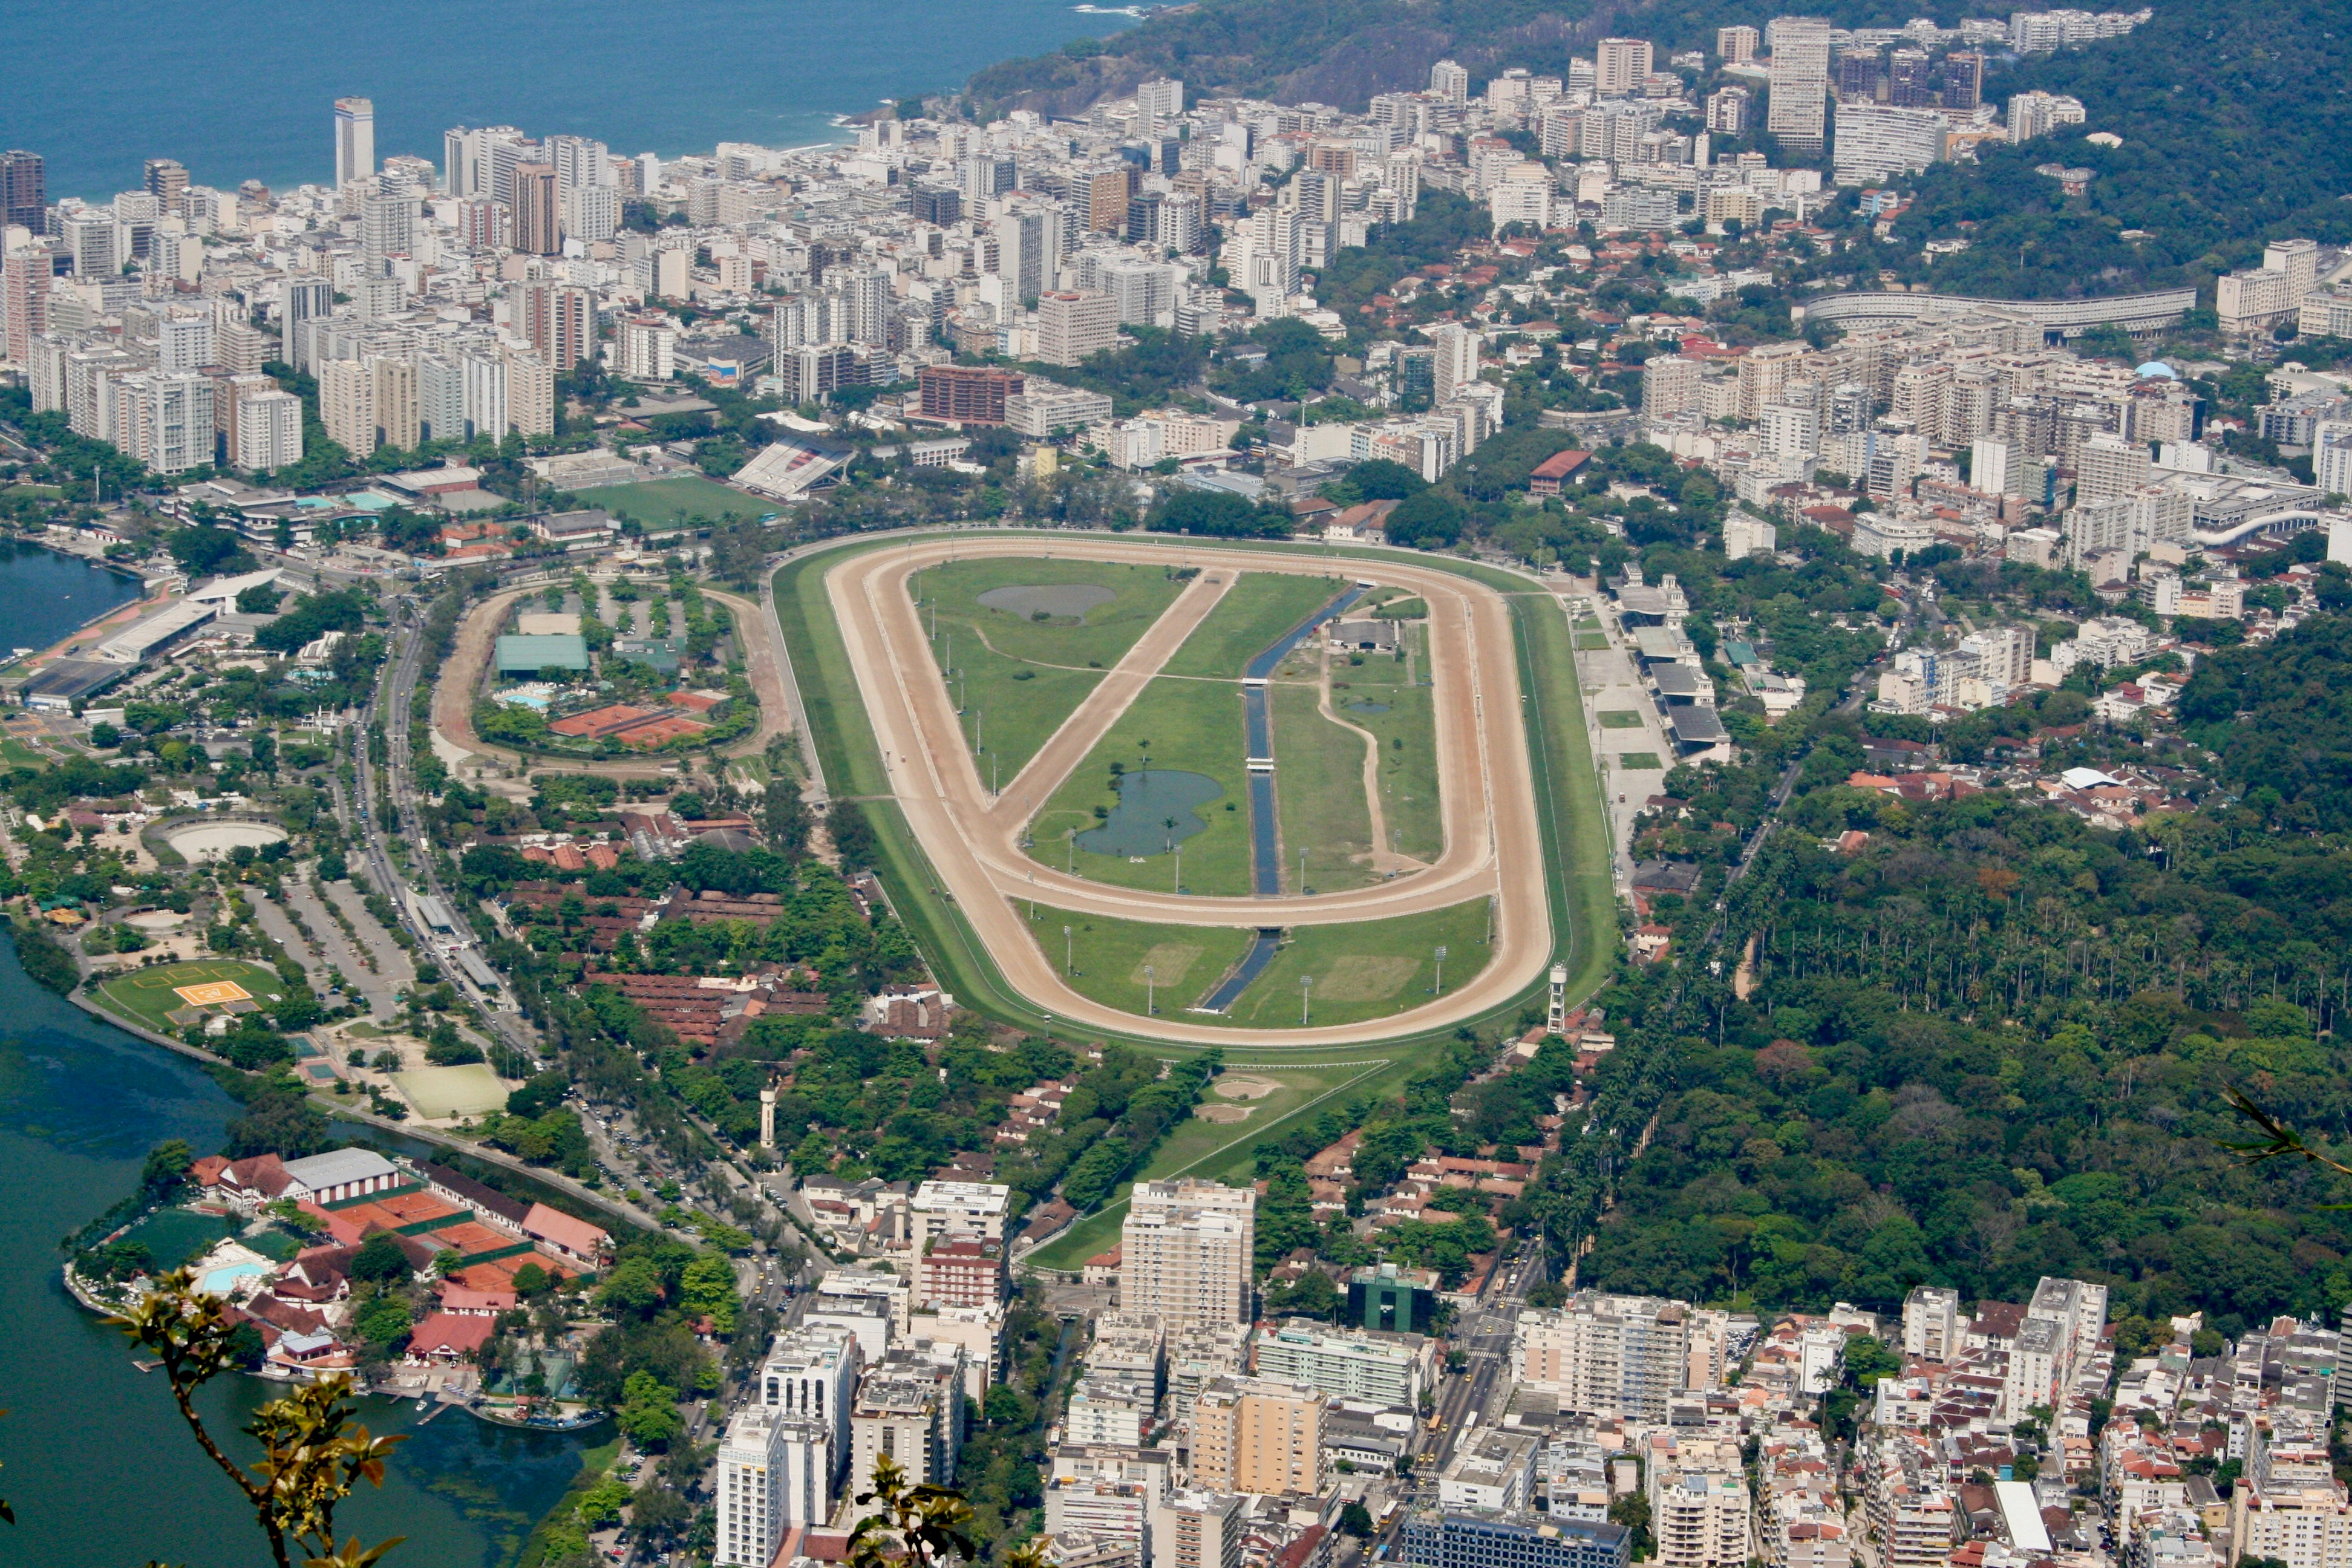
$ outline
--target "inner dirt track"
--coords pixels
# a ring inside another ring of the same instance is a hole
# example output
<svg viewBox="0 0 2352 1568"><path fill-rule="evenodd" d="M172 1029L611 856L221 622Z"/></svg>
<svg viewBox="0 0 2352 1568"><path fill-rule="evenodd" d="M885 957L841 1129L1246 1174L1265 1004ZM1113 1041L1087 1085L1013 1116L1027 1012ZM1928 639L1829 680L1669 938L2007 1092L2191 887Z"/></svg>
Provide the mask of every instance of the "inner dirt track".
<svg viewBox="0 0 2352 1568"><path fill-rule="evenodd" d="M958 533L855 553L826 572L825 584L891 790L942 885L1019 994L1073 1025L1192 1044L1256 1047L1375 1042L1449 1025L1487 1012L1525 989L1549 964L1554 951L1508 608L1497 592L1452 573L1389 559L1232 550L1161 540L1073 534L996 537ZM1117 888L1067 875L1032 858L1021 846L1028 821L1244 570L1337 576L1412 590L1428 605L1444 849L1433 867L1371 887L1303 897L1196 897ZM1436 1002L1390 1016L1327 1028L1248 1029L1132 1015L1084 997L1063 983L1021 913L1032 897L1060 910L1151 923L1238 927L1329 925L1429 912L1488 895L1495 899L1494 952L1478 974ZM1000 795L993 798L970 751L905 581L913 571L954 560L1012 557L1196 566L1201 572Z"/></svg>

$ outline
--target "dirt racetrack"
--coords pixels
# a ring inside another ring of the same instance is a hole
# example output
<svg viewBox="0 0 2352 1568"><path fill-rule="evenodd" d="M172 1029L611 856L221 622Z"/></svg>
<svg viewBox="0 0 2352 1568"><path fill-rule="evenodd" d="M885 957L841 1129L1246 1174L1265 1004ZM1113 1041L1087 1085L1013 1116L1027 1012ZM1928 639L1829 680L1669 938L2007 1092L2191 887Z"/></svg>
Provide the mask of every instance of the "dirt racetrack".
<svg viewBox="0 0 2352 1568"><path fill-rule="evenodd" d="M1440 1027L1481 1015L1526 988L1554 957L1508 605L1496 591L1449 572L1391 559L1208 552L1175 541L1088 536L982 538L958 533L850 555L826 573L825 584L892 791L940 880L1016 991L1036 1005L1075 1024L1190 1043L1266 1047L1370 1043ZM1205 577L1223 568L1353 577L1416 593L1429 605L1444 849L1430 868L1367 888L1305 897L1211 898L1129 889L1069 876L1028 856L1021 843L1029 818L1216 601ZM1325 925L1431 912L1486 895L1495 898L1494 953L1475 979L1429 1005L1387 1017L1310 1029L1243 1029L1137 1016L1087 998L1064 984L1013 904L1033 896L1063 910L1141 922L1236 927ZM1000 797L992 799L971 753L905 583L911 571L953 559L1046 556L1112 562L1202 564L1203 573L1056 732Z"/></svg>

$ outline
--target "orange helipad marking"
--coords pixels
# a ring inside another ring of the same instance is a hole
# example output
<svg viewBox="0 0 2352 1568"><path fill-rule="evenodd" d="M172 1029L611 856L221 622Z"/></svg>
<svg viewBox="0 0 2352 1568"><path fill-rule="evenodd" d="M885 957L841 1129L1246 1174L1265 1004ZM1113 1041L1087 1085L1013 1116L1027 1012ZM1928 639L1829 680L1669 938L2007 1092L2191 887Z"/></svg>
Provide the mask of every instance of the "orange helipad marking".
<svg viewBox="0 0 2352 1568"><path fill-rule="evenodd" d="M199 1006L218 1005L250 1000L250 993L234 981L216 981L173 988L175 994L191 1005Z"/></svg>

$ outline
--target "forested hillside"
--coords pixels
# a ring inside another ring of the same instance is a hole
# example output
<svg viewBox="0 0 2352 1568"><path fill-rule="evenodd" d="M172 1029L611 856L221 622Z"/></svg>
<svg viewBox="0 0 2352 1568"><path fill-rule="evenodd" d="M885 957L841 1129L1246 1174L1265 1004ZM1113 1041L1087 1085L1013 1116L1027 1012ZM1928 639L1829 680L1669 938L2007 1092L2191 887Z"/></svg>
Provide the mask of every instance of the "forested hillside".
<svg viewBox="0 0 2352 1568"><path fill-rule="evenodd" d="M1997 790L1955 802L1911 804L1843 782L1861 759L1855 721L1830 719L1822 727L1784 829L1730 895L1724 977L1673 970L1639 976L1613 993L1626 1042L1602 1069L1602 1111L1559 1198L1569 1224L1617 1170L1616 1198L1579 1278L1609 1288L1792 1309L1896 1305L1912 1283L1949 1283L1967 1296L2021 1300L2042 1273L2112 1280L2120 1312L2149 1319L2203 1309L2225 1334L2278 1310L2333 1312L2352 1297L2352 1219L2326 1206L2347 1198L2342 1181L2305 1165L2242 1166L2220 1143L2250 1135L2224 1098L2237 1085L2319 1141L2352 1142L2352 1057L2340 1037L2352 984L2352 848L2294 787L2116 832ZM2268 719L2236 731L2291 736L2284 694L2342 689L2352 678L2352 622L2324 616L2263 652L2284 687L2223 656L2194 679L2188 701ZM1696 820L1734 816L1775 759L1708 781L1684 773L1668 782ZM1700 943L1712 913L1706 898L1659 911L1682 945ZM2332 724L2324 704L2299 752L2303 766L2333 773ZM2256 776L2269 765L2224 742L2216 772ZM1858 851L1833 854L1823 844L1851 828L1870 836ZM1745 951L1754 986L1743 1002L1730 970ZM1653 1107L1657 1117L1646 1151L1623 1163Z"/></svg>
<svg viewBox="0 0 2352 1568"><path fill-rule="evenodd" d="M2352 232L2352 18L2325 0L2217 0L2208 5L2156 4L2153 18L2123 40L2003 65L1988 79L1988 99L2032 89L2076 96L2086 105L2088 123L2015 149L1994 149L1977 165L1944 165L1929 172L1897 233L1915 240L1971 235L1973 247L1925 272L1939 290L2040 299L2204 281L2217 272L2258 263L2264 240L2292 235L2340 243ZM2085 195L2071 201L2034 166L2053 160L2095 171ZM2123 139L2112 149L2083 139L2101 131Z"/></svg>
<svg viewBox="0 0 2352 1568"><path fill-rule="evenodd" d="M2217 0L2196 5L2157 4L2152 20L2124 38L2048 56L1995 58L1985 88L1990 102L2034 88L2082 99L2088 123L2018 148L1991 147L1979 162L1930 169L1898 228L1907 255L1873 258L1942 291L2047 299L2207 281L2217 272L2257 262L2264 239L2292 234L2341 243L2352 229L2352 21L2324 0ZM1648 37L1665 49L1711 47L1718 25L1766 22L1773 10L1701 0L1612 5L1583 0L1207 0L1102 40L1078 39L1056 53L999 64L971 79L972 106L987 113L1022 106L1070 114L1158 74L1180 76L1195 94L1226 92L1359 109L1372 93L1424 86L1433 61L1454 57L1480 77L1510 65L1555 74L1607 32ZM1970 7L1846 3L1802 7L1845 26L1897 26L1920 14L1950 26ZM2087 193L2071 200L2035 166L2054 161L2095 171ZM1973 241L1968 250L1927 263L1916 255L1921 241L1960 237ZM2111 149L2084 140L2101 131L2123 139Z"/></svg>

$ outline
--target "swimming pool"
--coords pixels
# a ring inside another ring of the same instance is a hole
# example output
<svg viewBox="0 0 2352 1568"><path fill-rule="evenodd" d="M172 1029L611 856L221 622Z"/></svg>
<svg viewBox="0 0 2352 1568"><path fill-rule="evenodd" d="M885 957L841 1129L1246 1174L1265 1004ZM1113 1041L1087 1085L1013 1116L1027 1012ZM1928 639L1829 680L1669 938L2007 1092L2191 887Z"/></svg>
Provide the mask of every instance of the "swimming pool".
<svg viewBox="0 0 2352 1568"><path fill-rule="evenodd" d="M265 1276L270 1271L265 1265L255 1263L242 1263L208 1270L202 1278L199 1287L205 1293L224 1298L229 1296L237 1281Z"/></svg>

